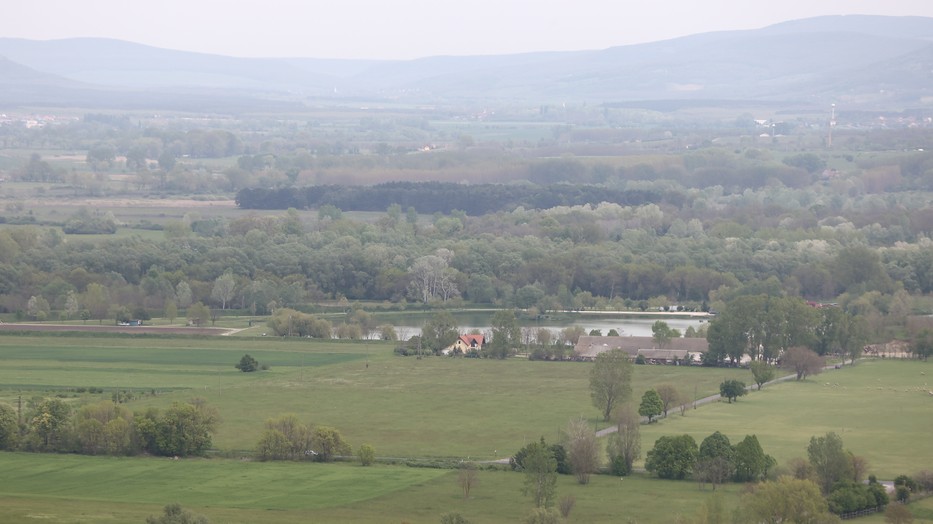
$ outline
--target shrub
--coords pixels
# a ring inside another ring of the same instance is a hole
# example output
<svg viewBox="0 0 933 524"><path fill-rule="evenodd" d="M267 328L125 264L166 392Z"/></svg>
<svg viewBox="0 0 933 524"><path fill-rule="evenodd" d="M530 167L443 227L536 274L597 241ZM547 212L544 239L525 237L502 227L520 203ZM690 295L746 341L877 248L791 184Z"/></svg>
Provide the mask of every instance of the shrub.
<svg viewBox="0 0 933 524"><path fill-rule="evenodd" d="M459 513L454 512L452 513L447 513L441 516L440 523L443 524L469 524L469 521Z"/></svg>
<svg viewBox="0 0 933 524"><path fill-rule="evenodd" d="M561 516L566 519L569 515L575 504L576 500L574 495L566 495L560 499L558 505Z"/></svg>
<svg viewBox="0 0 933 524"><path fill-rule="evenodd" d="M375 450L370 444L364 444L359 447L358 454L362 466L368 466L372 465L375 459Z"/></svg>
<svg viewBox="0 0 933 524"><path fill-rule="evenodd" d="M253 372L257 370L259 366L259 362L248 354L245 354L241 359L235 366L235 368L243 372Z"/></svg>

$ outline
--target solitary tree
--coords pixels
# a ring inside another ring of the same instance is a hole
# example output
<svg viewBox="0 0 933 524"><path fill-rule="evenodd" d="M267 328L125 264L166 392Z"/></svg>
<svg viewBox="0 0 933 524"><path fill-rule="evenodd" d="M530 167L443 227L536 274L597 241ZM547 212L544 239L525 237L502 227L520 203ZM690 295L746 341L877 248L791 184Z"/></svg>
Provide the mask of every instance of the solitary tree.
<svg viewBox="0 0 933 524"><path fill-rule="evenodd" d="M644 394L641 400L638 412L639 414L648 418L649 425L651 423L653 418L659 416L663 411L663 403L658 392L653 389L649 389Z"/></svg>
<svg viewBox="0 0 933 524"><path fill-rule="evenodd" d="M724 381L720 385L720 392L721 396L728 399L730 404L740 396L744 396L747 392L744 382L733 379Z"/></svg>
<svg viewBox="0 0 933 524"><path fill-rule="evenodd" d="M471 462L466 462L461 464L458 476L458 483L463 493L464 499L468 499L472 488L476 486L478 477L476 466Z"/></svg>
<svg viewBox="0 0 933 524"><path fill-rule="evenodd" d="M243 372L254 372L259 368L259 364L257 360L252 357L248 354L245 354L235 366L238 369Z"/></svg>
<svg viewBox="0 0 933 524"><path fill-rule="evenodd" d="M628 399L631 395L631 380L633 369L633 365L625 352L619 348L598 354L590 373L590 383L591 395L594 405L602 411L604 420L609 420L614 408Z"/></svg>

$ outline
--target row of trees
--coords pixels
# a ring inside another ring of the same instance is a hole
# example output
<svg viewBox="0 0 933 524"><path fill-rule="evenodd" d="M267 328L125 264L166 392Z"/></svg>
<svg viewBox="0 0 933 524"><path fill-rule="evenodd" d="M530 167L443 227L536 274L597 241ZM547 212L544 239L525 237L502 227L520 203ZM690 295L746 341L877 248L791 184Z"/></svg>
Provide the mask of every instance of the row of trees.
<svg viewBox="0 0 933 524"><path fill-rule="evenodd" d="M889 501L886 489L872 477L864 484L868 466L866 460L844 449L841 438L832 432L820 437L812 437L807 448L807 458L792 459L785 468L779 468L772 457L764 453L756 437L751 434L734 446L725 435L717 431L704 439L699 447L690 435L660 437L647 455L645 466L647 471L665 479L683 479L691 477L701 484L717 485L730 480L738 482L762 482L750 490L738 511L754 521L781 522L801 522L800 518L816 519L805 522L820 522L819 515L830 513L840 515L886 506ZM898 482L898 501L907 502L911 493L926 490L910 477L900 476ZM933 477L927 471L916 475L928 483Z"/></svg>
<svg viewBox="0 0 933 524"><path fill-rule="evenodd" d="M868 337L865 319L835 306L815 307L796 297L758 294L737 297L727 303L725 308L710 325L708 332L709 350L703 357L705 363L713 365L728 363L735 365L746 355L755 360L774 362L789 350L796 347L809 347L819 355L835 354L841 356L844 364L846 359L855 360L860 356Z"/></svg>
<svg viewBox="0 0 933 524"><path fill-rule="evenodd" d="M662 195L657 192L641 190L620 191L593 185L520 185L482 184L468 185L438 182L388 182L369 186L352 186L322 185L303 187L286 187L273 189L255 188L241 189L236 196L237 205L243 209L306 209L330 205L342 210L357 211L382 211L393 205L414 209L421 213L446 213L459 209L470 215L485 215L517 208L546 209L561 206L576 206L596 202L605 202L638 206L662 201Z"/></svg>
<svg viewBox="0 0 933 524"><path fill-rule="evenodd" d="M0 449L51 452L73 452L94 455L133 455L143 453L166 456L189 456L202 454L211 446L211 434L219 422L218 412L199 398L187 403L176 402L164 410L153 408L133 413L120 404L108 401L85 405L75 410L61 398L46 398L33 400L25 414L5 404L0 404Z"/></svg>
<svg viewBox="0 0 933 524"><path fill-rule="evenodd" d="M683 479L692 475L699 483L709 483L715 486L729 480L740 482L756 482L765 478L775 465L775 460L763 451L755 435L748 435L740 442L733 446L725 435L716 432L702 440L699 448L691 435L667 436L660 437L646 456L645 467L647 471L665 479Z"/></svg>

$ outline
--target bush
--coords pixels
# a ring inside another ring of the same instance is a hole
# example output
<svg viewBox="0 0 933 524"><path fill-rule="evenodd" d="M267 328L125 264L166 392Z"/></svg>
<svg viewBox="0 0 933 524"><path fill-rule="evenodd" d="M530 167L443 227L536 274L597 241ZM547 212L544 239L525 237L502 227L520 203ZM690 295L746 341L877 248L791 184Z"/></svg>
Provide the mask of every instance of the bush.
<svg viewBox="0 0 933 524"><path fill-rule="evenodd" d="M880 495L884 495L885 504L887 497L884 493L884 488L879 485L867 485L850 482L839 482L834 488L827 498L830 511L836 514L841 514L855 512L880 506L879 501ZM880 487L880 493L878 493Z"/></svg>
<svg viewBox="0 0 933 524"><path fill-rule="evenodd" d="M922 490L926 492L933 492L933 471L923 470L914 475L914 479L916 483L918 489Z"/></svg>
<svg viewBox="0 0 933 524"><path fill-rule="evenodd" d="M548 447L557 463L557 473L562 474L571 474L572 470L567 458L566 450L561 444L555 444ZM533 442L520 449L509 461L510 466L513 471L522 471L524 468L524 460L531 446L538 444Z"/></svg>
<svg viewBox="0 0 933 524"><path fill-rule="evenodd" d="M610 462L610 470L611 474L616 476L623 477L628 475L632 472L632 468L630 468L624 456L618 455Z"/></svg>
<svg viewBox="0 0 933 524"><path fill-rule="evenodd" d="M358 454L362 466L368 466L372 465L375 459L375 450L370 444L364 444L359 447Z"/></svg>
<svg viewBox="0 0 933 524"><path fill-rule="evenodd" d="M469 524L469 521L459 513L454 512L452 513L447 513L441 516L440 523L443 524Z"/></svg>
<svg viewBox="0 0 933 524"><path fill-rule="evenodd" d="M182 508L179 504L175 503L164 507L164 513L160 517L150 516L146 519L146 524L208 524L208 519L202 515L194 514Z"/></svg>
<svg viewBox="0 0 933 524"><path fill-rule="evenodd" d="M241 359L235 366L235 368L243 372L253 372L257 370L259 366L259 362L248 354L245 354Z"/></svg>
<svg viewBox="0 0 933 524"><path fill-rule="evenodd" d="M566 495L560 499L558 505L561 516L566 519L569 515L574 506L576 501L575 496L571 495Z"/></svg>

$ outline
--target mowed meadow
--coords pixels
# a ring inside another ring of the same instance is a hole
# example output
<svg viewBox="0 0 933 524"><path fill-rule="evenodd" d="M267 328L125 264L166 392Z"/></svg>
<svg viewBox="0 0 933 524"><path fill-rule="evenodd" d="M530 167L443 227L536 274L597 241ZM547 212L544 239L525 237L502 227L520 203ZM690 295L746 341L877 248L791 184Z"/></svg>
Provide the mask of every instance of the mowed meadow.
<svg viewBox="0 0 933 524"><path fill-rule="evenodd" d="M248 452L254 448L266 419L289 413L310 424L336 426L352 445L372 444L380 457L451 457L489 460L508 456L530 440L543 436L552 441L571 418L583 416L592 420L595 428L607 427L589 398L589 363L528 361L523 359L495 360L436 357L400 357L392 354L392 343L292 340L264 337L134 337L0 336L0 398L12 402L16 396L42 395L47 391L85 387L105 388L104 393L72 399L74 403L111 398L112 391L135 391L141 396L128 405L132 410L166 406L200 396L218 409L222 420L213 438L215 449ZM745 378L748 372L740 369L708 371L700 368L669 366L639 366L634 376L635 397L656 384L671 383L701 397L716 393L723 378ZM246 352L271 369L244 374L233 367Z"/></svg>
<svg viewBox="0 0 933 524"><path fill-rule="evenodd" d="M589 399L589 363L397 357L387 343L291 340L263 337L99 336L4 335L0 337L0 400L16 406L17 398L61 394L74 405L110 398L114 391L131 390L140 396L126 405L134 411L200 396L219 409L221 417L210 458L176 460L147 457L126 458L17 453L0 453L0 505L4 522L141 522L174 501L217 522L387 522L436 523L444 512L457 511L473 522L516 522L529 513L533 502L521 494L523 475L504 471L481 471L469 498L464 500L455 471L379 463L366 469L355 463L265 463L246 460L267 418L291 412L307 423L336 426L353 446L373 444L380 459L451 457L486 461L511 455L530 439L554 440L571 417L586 416L598 429L605 426ZM712 403L642 427L643 454L660 435L689 433L699 441L717 429L736 442L746 434L757 434L765 451L781 462L805 454L809 438L832 430L841 435L847 449L868 459L871 471L883 479L932 467L933 399L927 391L933 365L924 362L873 360L827 372L804 381L770 385L733 403ZM569 476L560 476L557 496L573 495L577 502L567 522L672 522L679 516L692 516L713 493L691 481L664 481L638 474L625 479L599 474L585 487ZM663 383L675 384L691 397L715 394L722 379L735 378L751 383L749 370L636 365L633 390L636 402L646 388ZM240 373L233 366L245 352L271 367L267 372ZM737 505L743 486L730 484L718 490L728 511ZM930 512L928 500L912 505L920 516ZM104 393L76 392L87 387L104 388ZM883 522L877 516L863 522Z"/></svg>

